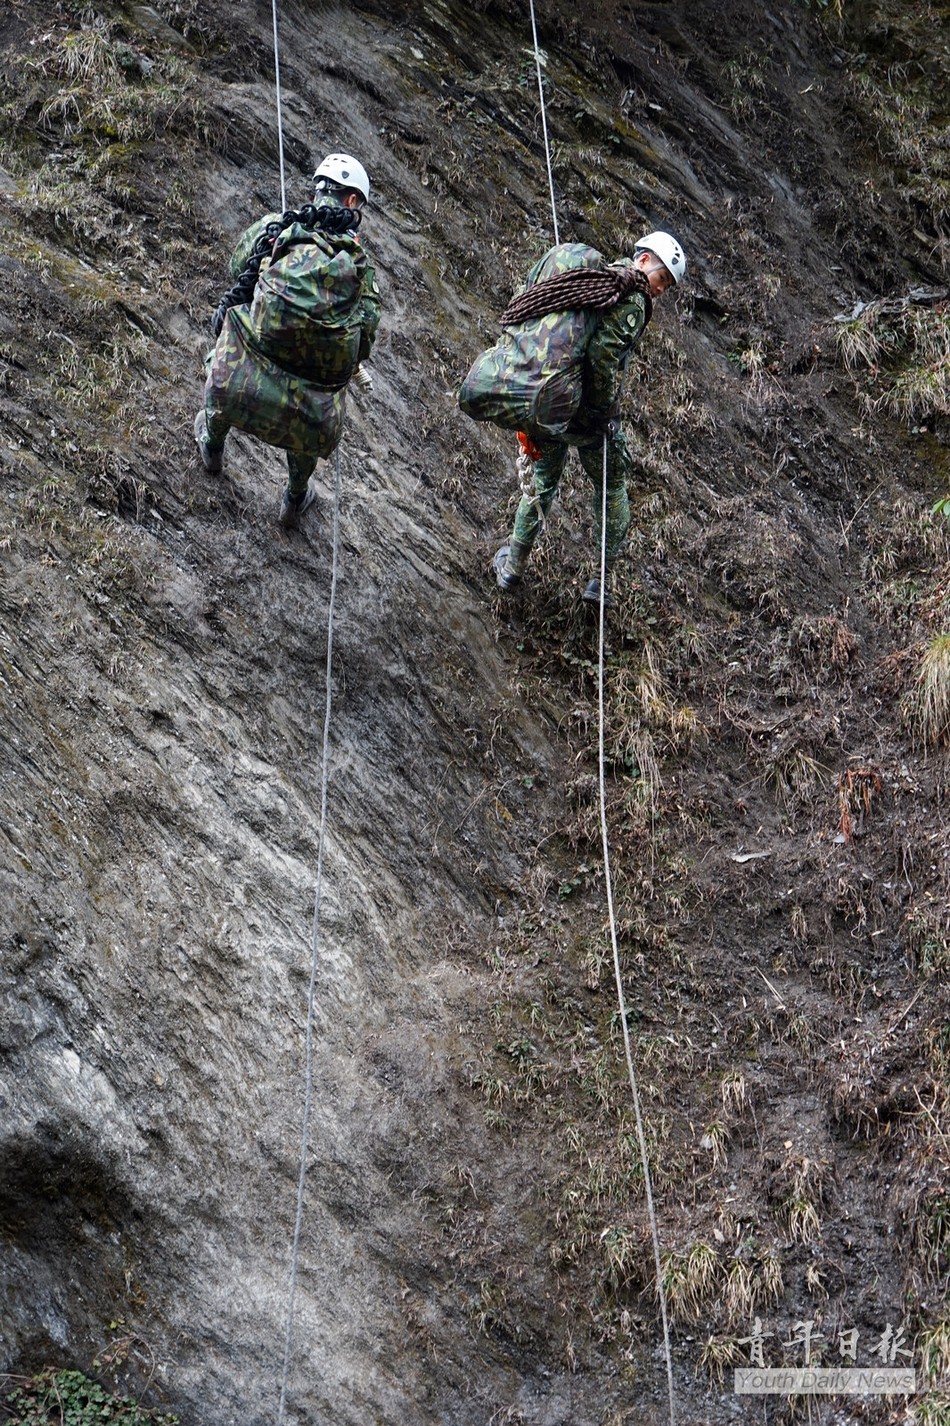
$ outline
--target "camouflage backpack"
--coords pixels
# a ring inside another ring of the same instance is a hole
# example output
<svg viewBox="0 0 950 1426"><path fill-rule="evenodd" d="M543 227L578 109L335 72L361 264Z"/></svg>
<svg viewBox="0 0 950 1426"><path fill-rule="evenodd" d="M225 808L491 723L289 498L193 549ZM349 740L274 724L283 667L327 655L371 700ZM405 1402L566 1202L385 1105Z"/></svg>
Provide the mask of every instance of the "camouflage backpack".
<svg viewBox="0 0 950 1426"><path fill-rule="evenodd" d="M337 235L309 229L296 221L278 235L270 257L262 261L249 314L253 342L259 350L283 369L329 390L346 385L358 363L362 317L360 301L367 260L357 240L349 234Z"/></svg>
<svg viewBox="0 0 950 1426"><path fill-rule="evenodd" d="M497 344L477 358L461 386L458 402L463 412L478 421L490 421L504 428L524 431L536 439L563 435L580 407L583 391L583 373L586 348L598 322L598 312L580 308L550 313L505 329ZM607 265L603 254L584 244L561 244L550 250L528 275L527 288L556 275L578 269L603 270Z"/></svg>

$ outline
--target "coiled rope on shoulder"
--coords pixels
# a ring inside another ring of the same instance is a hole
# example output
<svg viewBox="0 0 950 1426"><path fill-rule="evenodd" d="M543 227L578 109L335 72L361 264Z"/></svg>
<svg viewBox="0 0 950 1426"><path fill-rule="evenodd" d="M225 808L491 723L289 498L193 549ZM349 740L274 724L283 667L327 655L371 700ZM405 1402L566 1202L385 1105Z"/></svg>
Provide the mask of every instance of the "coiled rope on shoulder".
<svg viewBox="0 0 950 1426"><path fill-rule="evenodd" d="M653 311L648 281L643 272L628 265L619 265L601 269L577 268L548 277L528 288L513 299L499 318L500 325L514 325L552 313L581 309L608 311L632 293L638 291L645 297L647 322Z"/></svg>
<svg viewBox="0 0 950 1426"><path fill-rule="evenodd" d="M330 591L328 600L325 710L321 762L321 786L315 898L311 937L311 964L308 990L305 1047L304 1100L296 1208L288 1287L288 1303L277 1426L283 1426L290 1366L292 1356L296 1298L313 1099L313 1038L320 945L322 889L328 795L332 692L332 660L334 619L339 557L341 470L340 450L337 446L335 465Z"/></svg>

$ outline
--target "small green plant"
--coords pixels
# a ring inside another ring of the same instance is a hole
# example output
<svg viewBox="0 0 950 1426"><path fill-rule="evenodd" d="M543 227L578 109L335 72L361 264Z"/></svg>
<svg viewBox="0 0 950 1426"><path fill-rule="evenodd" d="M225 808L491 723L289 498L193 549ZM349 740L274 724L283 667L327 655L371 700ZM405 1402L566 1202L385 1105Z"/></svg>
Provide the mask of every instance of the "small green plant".
<svg viewBox="0 0 950 1426"><path fill-rule="evenodd" d="M78 1371L66 1370L57 1371L49 1368L22 1382L4 1398L8 1426L176 1426L178 1417L140 1406L130 1398L114 1396L98 1383Z"/></svg>
<svg viewBox="0 0 950 1426"><path fill-rule="evenodd" d="M909 911L905 919L908 946L913 962L922 975L929 976L943 972L950 966L950 915L937 897L927 896Z"/></svg>
<svg viewBox="0 0 950 1426"><path fill-rule="evenodd" d="M738 57L727 62L723 67L722 73L728 95L730 109L736 121L750 120L756 113L756 100L765 95L767 88L766 74L761 62L762 56L748 48Z"/></svg>
<svg viewBox="0 0 950 1426"><path fill-rule="evenodd" d="M630 1279L636 1277L642 1268L642 1245L633 1231L621 1225L612 1225L602 1231L600 1235L601 1248L607 1263L609 1280L614 1290L619 1291L624 1288Z"/></svg>
<svg viewBox="0 0 950 1426"><path fill-rule="evenodd" d="M936 1279L941 1278L950 1263L950 1195L936 1192L920 1209L916 1228L919 1248L929 1273Z"/></svg>
<svg viewBox="0 0 950 1426"><path fill-rule="evenodd" d="M912 1419L916 1426L950 1426L950 1394L933 1392L927 1394L923 1399L915 1404L912 1409Z"/></svg>

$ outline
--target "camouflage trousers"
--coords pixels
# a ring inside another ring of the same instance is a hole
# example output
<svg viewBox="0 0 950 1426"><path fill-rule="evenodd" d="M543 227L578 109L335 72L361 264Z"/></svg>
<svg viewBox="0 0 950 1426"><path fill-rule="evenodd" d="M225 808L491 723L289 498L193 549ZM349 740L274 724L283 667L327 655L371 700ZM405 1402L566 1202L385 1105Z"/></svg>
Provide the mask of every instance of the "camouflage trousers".
<svg viewBox="0 0 950 1426"><path fill-rule="evenodd" d="M345 390L327 391L286 371L250 345L246 332L246 308L231 308L215 347L206 360L205 408L209 448L220 451L232 427L246 432L270 445L285 449L288 467L288 490L295 495L303 492L319 458L328 459L341 440L344 422Z"/></svg>
<svg viewBox="0 0 950 1426"><path fill-rule="evenodd" d="M317 464L319 456L286 450L288 473L287 489L293 495L297 495L306 490L311 475ZM228 432L233 428L246 429L237 422L233 422L221 412L205 406L208 437L208 447L213 450L222 450Z"/></svg>
<svg viewBox="0 0 950 1426"><path fill-rule="evenodd" d="M533 477L535 500L523 494L517 511L511 538L530 551L536 539L541 525L541 516L546 517L560 484L571 445L576 447L580 462L593 486L592 505L597 548L600 549L603 494L603 436L578 441L552 441L549 437L540 448L543 456L534 464ZM616 429L607 436L606 558L609 563L619 555L629 528L630 515L627 491L627 480L632 463L628 447L622 431Z"/></svg>

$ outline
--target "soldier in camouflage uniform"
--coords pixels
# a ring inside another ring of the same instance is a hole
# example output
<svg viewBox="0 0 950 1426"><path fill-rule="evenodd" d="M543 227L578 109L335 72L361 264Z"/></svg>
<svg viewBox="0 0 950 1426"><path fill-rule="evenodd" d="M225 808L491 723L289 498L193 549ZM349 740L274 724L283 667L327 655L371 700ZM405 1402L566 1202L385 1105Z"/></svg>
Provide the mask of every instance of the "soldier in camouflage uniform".
<svg viewBox="0 0 950 1426"><path fill-rule="evenodd" d="M332 341L314 359L312 334L282 345L279 354L265 352L252 324L252 295L237 286L224 300L215 319L220 328L215 348L209 359L204 404L195 421L195 435L204 467L215 474L223 469L223 450L227 433L233 426L287 452L288 478L279 518L285 528L294 528L316 497L309 480L318 459L330 456L342 437L346 384L372 349L380 317L380 298L374 271L354 234L333 237L331 245L343 255L336 264L346 270L338 285L349 284L347 295L351 299L354 276L359 285L356 305L350 300ZM360 211L369 196L369 181L363 166L346 154L329 155L315 172L315 206ZM267 225L281 222L282 214L268 214L242 233L229 265L232 278L241 279ZM298 225L281 233L278 241L316 237ZM333 271L325 286L332 306ZM363 386L370 385L368 373L361 373Z"/></svg>
<svg viewBox="0 0 950 1426"><path fill-rule="evenodd" d="M510 541L497 552L493 565L499 587L509 593L521 583L529 555L558 489L572 445L594 488L593 509L596 536L600 547L605 437L606 441L606 562L608 571L619 555L630 524L627 482L632 457L614 414L628 357L638 345L650 316L651 301L684 276L687 265L679 243L665 233L652 233L638 242L634 257L607 266L601 254L577 244L563 244L549 251L530 271L521 294L507 311L517 315L518 303L530 305L530 290L547 282L562 306L534 302L543 314L508 323L498 344L476 361L460 392L460 406L468 415L518 429L524 453L518 464L526 472L529 454L534 463L530 488L525 480ZM560 277L585 271L615 276L617 286L602 309L569 305L569 286ZM600 579L589 581L582 597L595 603L601 599ZM614 602L605 590L605 604Z"/></svg>

